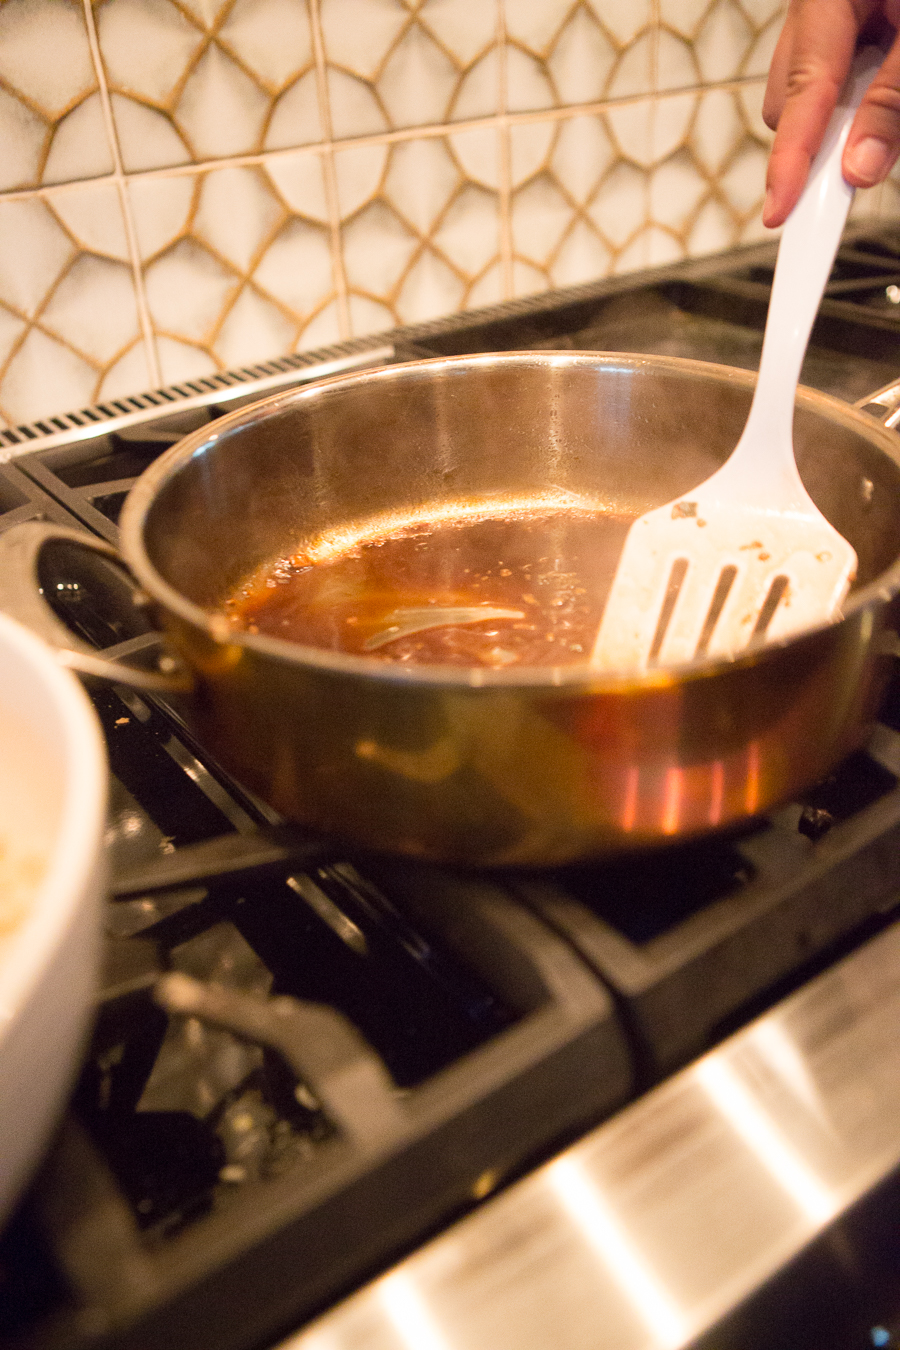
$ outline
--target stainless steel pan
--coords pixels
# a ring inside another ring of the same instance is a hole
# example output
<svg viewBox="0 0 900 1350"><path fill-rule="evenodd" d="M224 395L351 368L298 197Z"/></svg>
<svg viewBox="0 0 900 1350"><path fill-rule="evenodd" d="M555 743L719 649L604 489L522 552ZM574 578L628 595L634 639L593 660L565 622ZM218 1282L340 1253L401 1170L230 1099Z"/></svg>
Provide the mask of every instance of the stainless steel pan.
<svg viewBox="0 0 900 1350"><path fill-rule="evenodd" d="M896 436L869 415L811 390L798 395L795 440L801 473L815 501L860 555L859 581L839 622L729 661L710 661L636 678L593 674L585 668L472 670L391 665L228 630L220 608L238 584L268 559L294 553L306 541L371 518L441 510L456 502L545 499L549 489L636 514L688 490L725 458L745 422L754 376L694 361L623 355L515 353L425 361L342 377L265 400L193 434L159 458L134 485L122 517L122 554L194 677L193 713L200 737L235 774L290 819L368 847L470 865L544 865L638 848L722 828L787 799L825 774L863 735L882 691L900 574L900 458Z"/></svg>

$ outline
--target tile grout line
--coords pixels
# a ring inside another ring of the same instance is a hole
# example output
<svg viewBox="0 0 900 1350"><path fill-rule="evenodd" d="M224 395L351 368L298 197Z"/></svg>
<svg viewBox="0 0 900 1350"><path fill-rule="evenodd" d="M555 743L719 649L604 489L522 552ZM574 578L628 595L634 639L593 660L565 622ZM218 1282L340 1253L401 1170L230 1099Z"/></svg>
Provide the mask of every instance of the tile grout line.
<svg viewBox="0 0 900 1350"><path fill-rule="evenodd" d="M420 139L436 139L463 132L489 129L504 124L511 127L545 121L564 121L585 116L598 116L612 110L657 98L661 101L687 94L700 95L714 91L733 92L764 83L764 76L747 76L705 85L687 86L657 94L640 94L612 100L608 99L556 108L491 115L487 117L398 129L391 131L279 149L232 156L121 174L125 184L172 177L193 176L228 168L261 166L300 154L318 155L326 151L394 144ZM0 192L0 201L24 200L79 190L87 184L101 185L116 182L116 174L112 173L93 177Z"/></svg>
<svg viewBox="0 0 900 1350"><path fill-rule="evenodd" d="M504 299L509 300L514 298L513 247L511 214L512 204L511 142L511 127L508 115L507 46L507 33L505 19L505 0L496 0L497 77L498 83L498 114L496 120L499 159L500 239L501 286Z"/></svg>
<svg viewBox="0 0 900 1350"><path fill-rule="evenodd" d="M657 121L660 108L659 99L659 60L662 14L661 0L651 0L650 84L651 88L650 116L651 164L656 168L656 143ZM651 173L646 173L644 184L644 235L645 239L642 262L642 266L649 266L649 230L653 224L652 211Z"/></svg>
<svg viewBox="0 0 900 1350"><path fill-rule="evenodd" d="M329 224L329 245L331 257L333 285L335 289L339 332L343 341L352 336L347 279L344 263L339 199L335 161L335 149L327 77L327 69L319 0L308 0L310 28L315 63L317 96L324 140L319 143Z"/></svg>
<svg viewBox="0 0 900 1350"><path fill-rule="evenodd" d="M131 266L139 324L141 329L151 386L160 388L162 380L151 319L147 302L136 231L131 209L131 202L111 106L111 102L95 24L91 0L83 0L83 5L88 39L98 81L98 90L114 166L112 178L118 194Z"/></svg>

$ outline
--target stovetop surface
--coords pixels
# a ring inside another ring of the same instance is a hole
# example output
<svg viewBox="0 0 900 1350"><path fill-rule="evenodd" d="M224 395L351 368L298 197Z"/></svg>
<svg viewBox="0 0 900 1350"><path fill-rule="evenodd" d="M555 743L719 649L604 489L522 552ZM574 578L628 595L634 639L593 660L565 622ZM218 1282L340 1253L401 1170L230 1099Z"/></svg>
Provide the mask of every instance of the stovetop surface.
<svg viewBox="0 0 900 1350"><path fill-rule="evenodd" d="M106 736L113 779L108 829L113 895L106 908L104 968L93 1035L65 1121L34 1186L0 1240L0 1343L32 1350L181 1344L243 1350L269 1343L710 1046L896 919L900 905L900 673L867 745L800 800L729 835L630 860L537 873L470 875L348 852L325 839L286 849L275 814L227 775L196 741L181 702L110 687L92 694ZM774 249L759 248L387 335L396 360L512 347L655 352L754 368L758 362ZM115 543L119 510L135 477L178 437L235 406L201 389L191 405L148 422L125 414L100 433L35 450L0 468L0 532L27 518L77 523ZM900 371L900 237L869 230L842 247L804 367L804 382L854 402ZM76 632L109 655L153 663L161 647L143 615L126 604L130 584L114 566L71 545L54 545L42 562L45 591ZM185 877L165 891L151 887L153 863L174 854L185 860ZM339 1069L350 1061L364 1090L349 1091ZM272 1012L281 997L292 999L288 1021Z"/></svg>

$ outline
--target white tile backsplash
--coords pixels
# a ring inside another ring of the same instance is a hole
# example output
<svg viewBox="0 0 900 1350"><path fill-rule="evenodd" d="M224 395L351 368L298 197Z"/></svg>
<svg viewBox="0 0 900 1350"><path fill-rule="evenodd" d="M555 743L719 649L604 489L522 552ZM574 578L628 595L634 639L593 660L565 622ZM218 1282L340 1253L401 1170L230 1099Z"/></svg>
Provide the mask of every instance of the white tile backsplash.
<svg viewBox="0 0 900 1350"><path fill-rule="evenodd" d="M226 368L296 350L309 324L334 301L336 290L330 228L322 219L325 198L324 173L321 154L298 152L264 164L230 164L190 174L162 175L131 182L129 188L139 262L139 285L144 292L153 333L153 347L161 372L176 370L180 352L190 370Z"/></svg>
<svg viewBox="0 0 900 1350"><path fill-rule="evenodd" d="M493 52L497 37L497 11L494 4L474 4L469 0L421 0L417 5L398 0L321 0L321 23L332 135L343 138L489 115L498 113L498 74Z"/></svg>
<svg viewBox="0 0 900 1350"><path fill-rule="evenodd" d="M230 3L184 5L172 0L99 0L94 7L103 79L116 98L112 105L125 171L175 166L188 159L199 162L319 141L323 133L316 82L312 32L306 0L234 0Z"/></svg>
<svg viewBox="0 0 900 1350"><path fill-rule="evenodd" d="M107 132L102 101L98 92L89 95L59 121L49 146L42 174L42 182L56 183L101 177L113 170L113 159Z"/></svg>
<svg viewBox="0 0 900 1350"><path fill-rule="evenodd" d="M0 414L7 423L27 422L55 411L94 403L112 386L121 392L122 375L145 382L130 389L144 387L151 378L127 245L127 230L117 185L99 181L55 190L41 195L0 201L0 353L3 359L0 380Z"/></svg>
<svg viewBox="0 0 900 1350"><path fill-rule="evenodd" d="M199 242L242 274L250 274L258 264L282 225L286 213L261 171L254 167L227 167L203 175L193 223L193 233Z"/></svg>
<svg viewBox="0 0 900 1350"><path fill-rule="evenodd" d="M18 422L248 362L719 248L764 235L759 219L769 135L760 114L766 72L785 9L782 0L59 0L0 0L0 419ZM857 203L857 215L890 209L898 196L894 186Z"/></svg>
<svg viewBox="0 0 900 1350"><path fill-rule="evenodd" d="M340 256L350 298L350 332L355 336L399 323L419 322L469 307L484 278L500 257L501 235L497 192L490 190L499 179L499 149L494 129L460 130L450 135L335 150L335 171L339 209L342 217Z"/></svg>

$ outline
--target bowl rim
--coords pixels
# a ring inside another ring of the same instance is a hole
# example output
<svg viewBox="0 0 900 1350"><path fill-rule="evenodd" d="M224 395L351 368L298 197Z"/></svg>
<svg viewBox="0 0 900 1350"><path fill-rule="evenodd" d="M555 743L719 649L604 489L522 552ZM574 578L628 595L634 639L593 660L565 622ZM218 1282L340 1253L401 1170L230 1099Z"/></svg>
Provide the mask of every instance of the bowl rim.
<svg viewBox="0 0 900 1350"><path fill-rule="evenodd" d="M107 804L108 773L105 743L97 716L77 678L59 664L50 647L11 617L0 613L0 650L24 665L31 678L40 683L59 716L59 729L63 752L63 790L60 818L50 846L46 869L25 916L0 941L0 1051L9 1030L34 995L42 975L78 917L82 906L99 898ZM95 877L99 882L93 895Z"/></svg>

